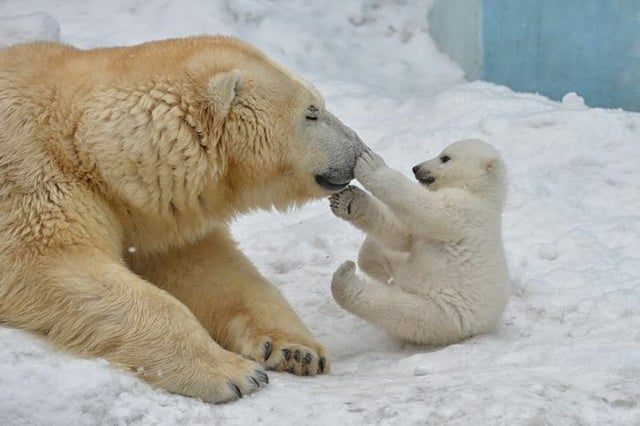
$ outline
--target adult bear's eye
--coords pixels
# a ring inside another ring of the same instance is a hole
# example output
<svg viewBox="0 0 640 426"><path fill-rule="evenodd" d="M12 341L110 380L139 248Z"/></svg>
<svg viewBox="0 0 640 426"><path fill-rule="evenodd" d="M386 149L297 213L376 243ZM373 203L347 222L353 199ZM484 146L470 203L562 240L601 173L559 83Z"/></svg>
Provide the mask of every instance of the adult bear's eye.
<svg viewBox="0 0 640 426"><path fill-rule="evenodd" d="M448 162L450 159L450 157L446 155L442 155L444 156L440 157L441 162L444 163Z"/></svg>
<svg viewBox="0 0 640 426"><path fill-rule="evenodd" d="M319 111L317 107L313 105L311 105L307 108L306 115L306 119L311 120L317 120L318 118Z"/></svg>

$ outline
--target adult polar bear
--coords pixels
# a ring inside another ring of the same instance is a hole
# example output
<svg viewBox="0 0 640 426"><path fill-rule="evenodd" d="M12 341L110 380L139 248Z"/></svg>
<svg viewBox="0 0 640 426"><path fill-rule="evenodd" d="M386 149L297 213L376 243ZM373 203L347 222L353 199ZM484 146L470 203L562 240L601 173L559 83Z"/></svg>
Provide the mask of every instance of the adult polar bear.
<svg viewBox="0 0 640 426"><path fill-rule="evenodd" d="M83 51L59 44L41 43L21 45L0 50L0 303L0 322L41 334L60 347L84 356L100 356L129 369L149 382L167 390L216 402L231 400L262 386L268 379L263 367L310 376L327 370L326 354L274 286L267 282L237 248L226 225L233 216L257 208L284 208L340 190L352 179L355 160L364 147L357 135L326 110L318 92L247 44L227 37L199 37L153 42L137 46Z"/></svg>
<svg viewBox="0 0 640 426"><path fill-rule="evenodd" d="M508 275L501 234L501 218L506 189L504 164L498 154L490 145L478 140L463 140L451 144L437 157L415 166L412 170L420 184L411 181L398 172L387 167L382 158L370 151L363 153L355 168L355 176L374 197L355 187L350 187L331 197L332 212L368 233L357 259L361 269L376 280L368 282L356 276L354 262L346 262L335 272L331 288L335 299L342 307L375 324L401 339L423 344L447 344L490 330L500 318L507 302L509 291Z"/></svg>

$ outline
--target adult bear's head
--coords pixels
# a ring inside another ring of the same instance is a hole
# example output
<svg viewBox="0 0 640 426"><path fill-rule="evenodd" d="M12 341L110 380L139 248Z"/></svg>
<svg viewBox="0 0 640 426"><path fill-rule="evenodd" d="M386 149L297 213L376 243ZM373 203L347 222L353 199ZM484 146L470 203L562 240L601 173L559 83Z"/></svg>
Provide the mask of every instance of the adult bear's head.
<svg viewBox="0 0 640 426"><path fill-rule="evenodd" d="M207 126L219 153L220 166L230 199L241 209L272 206L283 208L341 190L352 180L355 161L365 147L358 135L327 110L322 97L314 87L269 59L256 49L235 39L217 37L206 38L207 44L189 62L189 69L198 79L206 78L211 125Z"/></svg>

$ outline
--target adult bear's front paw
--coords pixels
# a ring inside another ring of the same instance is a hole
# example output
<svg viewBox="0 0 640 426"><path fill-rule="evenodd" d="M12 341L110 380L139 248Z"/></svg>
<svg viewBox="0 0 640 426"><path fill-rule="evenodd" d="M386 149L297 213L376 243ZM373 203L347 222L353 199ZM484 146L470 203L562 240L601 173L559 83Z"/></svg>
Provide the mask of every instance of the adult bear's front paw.
<svg viewBox="0 0 640 426"><path fill-rule="evenodd" d="M329 368L327 353L323 346L313 339L304 325L285 316L278 319L274 317L269 321L270 314L266 314L262 321L254 321L246 317L239 317L230 322L223 344L227 348L259 363L268 369L306 376L312 376L328 372Z"/></svg>
<svg viewBox="0 0 640 426"><path fill-rule="evenodd" d="M269 379L263 367L249 360L244 359L242 360L236 359L234 363L227 363L228 367L222 367L219 363L215 363L214 360L210 360L215 366L224 372L224 376L217 382L213 380L208 383L209 388L208 393L202 398L214 402L224 402L236 399L253 392L269 383Z"/></svg>
<svg viewBox="0 0 640 426"><path fill-rule="evenodd" d="M329 368L326 350L319 344L308 337L295 334L290 335L280 330L275 330L264 335L255 334L250 336L243 337L244 342L238 348L241 354L260 363L266 368L277 371L281 371L304 376L313 376L328 372Z"/></svg>
<svg viewBox="0 0 640 426"><path fill-rule="evenodd" d="M231 352L225 350L217 346L210 352L199 350L161 362L153 368L145 369L139 368L135 373L141 378L153 384L169 391L199 398L208 402L218 403L231 401L253 392L269 384L269 379L262 365ZM168 357L172 350L168 348L165 353Z"/></svg>

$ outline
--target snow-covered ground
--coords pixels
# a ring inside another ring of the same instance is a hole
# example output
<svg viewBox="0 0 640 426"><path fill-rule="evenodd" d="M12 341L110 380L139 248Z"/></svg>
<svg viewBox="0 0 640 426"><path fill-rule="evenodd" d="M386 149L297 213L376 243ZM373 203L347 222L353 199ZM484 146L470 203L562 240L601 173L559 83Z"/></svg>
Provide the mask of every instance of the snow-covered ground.
<svg viewBox="0 0 640 426"><path fill-rule="evenodd" d="M286 214L260 212L237 221L232 228L240 243L265 276L277 285L332 355L332 374L309 379L271 372L269 387L236 402L218 406L154 389L101 360L81 360L53 350L38 339L12 328L0 327L0 425L51 424L197 424L396 424L562 424L640 424L640 169L640 113L588 108L576 94L568 94L562 103L483 82L464 82L461 70L435 48L426 31L424 18L429 0L329 0L314 2L303 0L189 0L185 1L119 0L0 0L0 22L0 45L36 38L55 38L84 48L203 33L226 33L246 39L309 80L325 94L327 105L393 166L409 175L411 166L438 153L442 147L459 138L477 137L491 142L501 151L509 168L509 195L504 217L504 236L512 280L512 299L497 331L446 347L430 348L401 344L339 308L330 296L329 283L334 269L346 259L354 259L363 235L331 214L325 199Z"/></svg>

